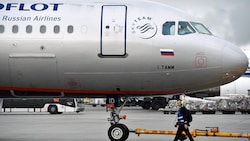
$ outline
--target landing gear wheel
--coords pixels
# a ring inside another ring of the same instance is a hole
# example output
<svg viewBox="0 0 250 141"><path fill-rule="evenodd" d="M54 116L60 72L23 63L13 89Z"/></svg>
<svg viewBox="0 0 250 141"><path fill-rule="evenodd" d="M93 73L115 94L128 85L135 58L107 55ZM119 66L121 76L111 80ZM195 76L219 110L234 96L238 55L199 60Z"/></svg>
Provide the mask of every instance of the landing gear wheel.
<svg viewBox="0 0 250 141"><path fill-rule="evenodd" d="M112 141L126 141L129 135L129 129L123 124L114 124L109 128L108 133L109 139Z"/></svg>

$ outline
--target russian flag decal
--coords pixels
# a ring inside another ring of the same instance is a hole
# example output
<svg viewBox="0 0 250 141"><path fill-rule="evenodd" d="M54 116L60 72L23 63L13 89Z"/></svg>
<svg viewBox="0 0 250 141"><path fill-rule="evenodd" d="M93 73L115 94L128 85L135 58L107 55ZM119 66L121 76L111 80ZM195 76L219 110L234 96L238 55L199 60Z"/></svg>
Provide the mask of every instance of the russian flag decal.
<svg viewBox="0 0 250 141"><path fill-rule="evenodd" d="M174 56L174 50L172 49L160 49L161 56Z"/></svg>

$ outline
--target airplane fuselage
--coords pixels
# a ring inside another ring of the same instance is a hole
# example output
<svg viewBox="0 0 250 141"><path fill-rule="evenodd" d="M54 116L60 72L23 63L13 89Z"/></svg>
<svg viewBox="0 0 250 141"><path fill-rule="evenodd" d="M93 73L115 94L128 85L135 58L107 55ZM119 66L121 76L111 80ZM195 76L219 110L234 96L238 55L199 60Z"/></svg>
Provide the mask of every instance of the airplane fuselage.
<svg viewBox="0 0 250 141"><path fill-rule="evenodd" d="M229 43L210 34L202 34L194 27L197 20L173 8L155 3L144 3L131 1L127 2L78 2L74 1L70 2L61 0L59 3L52 3L48 1L38 2L0 2L0 78L0 89L2 93L2 97L15 96L19 96L34 92L41 93L61 93L57 96L67 94L97 96L110 94L131 95L158 94L172 94L187 91L198 90L216 86L230 82L241 76L245 71L248 63L246 58L240 49ZM183 34L179 33L181 22L186 23L192 28L193 33L189 33ZM164 29L168 28L169 22L173 25L171 33L165 32Z"/></svg>

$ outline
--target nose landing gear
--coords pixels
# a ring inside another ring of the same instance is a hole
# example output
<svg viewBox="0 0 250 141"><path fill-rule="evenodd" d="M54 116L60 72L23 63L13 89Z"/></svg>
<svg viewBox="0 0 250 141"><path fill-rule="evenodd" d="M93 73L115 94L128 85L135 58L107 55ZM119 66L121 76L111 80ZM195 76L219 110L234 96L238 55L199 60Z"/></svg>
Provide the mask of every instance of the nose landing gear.
<svg viewBox="0 0 250 141"><path fill-rule="evenodd" d="M124 103L123 103L119 109L116 109L118 108L114 105L118 105L114 103L112 104L106 104L107 109L111 109L110 116L108 119L111 125L109 129L108 130L108 136L111 141L126 141L129 135L129 130L126 125L120 123L118 122L122 119L126 119L126 115L120 115L120 113L122 109L128 100L126 99ZM117 101L116 99L115 101Z"/></svg>

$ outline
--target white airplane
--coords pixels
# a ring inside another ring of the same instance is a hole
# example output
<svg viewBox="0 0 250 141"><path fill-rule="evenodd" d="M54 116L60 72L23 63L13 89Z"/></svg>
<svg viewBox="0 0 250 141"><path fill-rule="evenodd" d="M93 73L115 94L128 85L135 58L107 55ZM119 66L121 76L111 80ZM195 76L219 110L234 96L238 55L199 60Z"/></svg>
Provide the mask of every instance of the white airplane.
<svg viewBox="0 0 250 141"><path fill-rule="evenodd" d="M173 94L209 88L228 83L238 78L246 71L248 64L247 56L236 46L222 39L216 37L200 22L196 19L179 10L163 4L138 0L81 0L58 0L54 2L47 0L22 1L12 0L1 0L0 5L0 91L0 97L106 97L135 96L167 94ZM114 141L126 140L129 132L127 127L119 122L119 110L113 109L110 120L111 126L108 132L110 139Z"/></svg>

